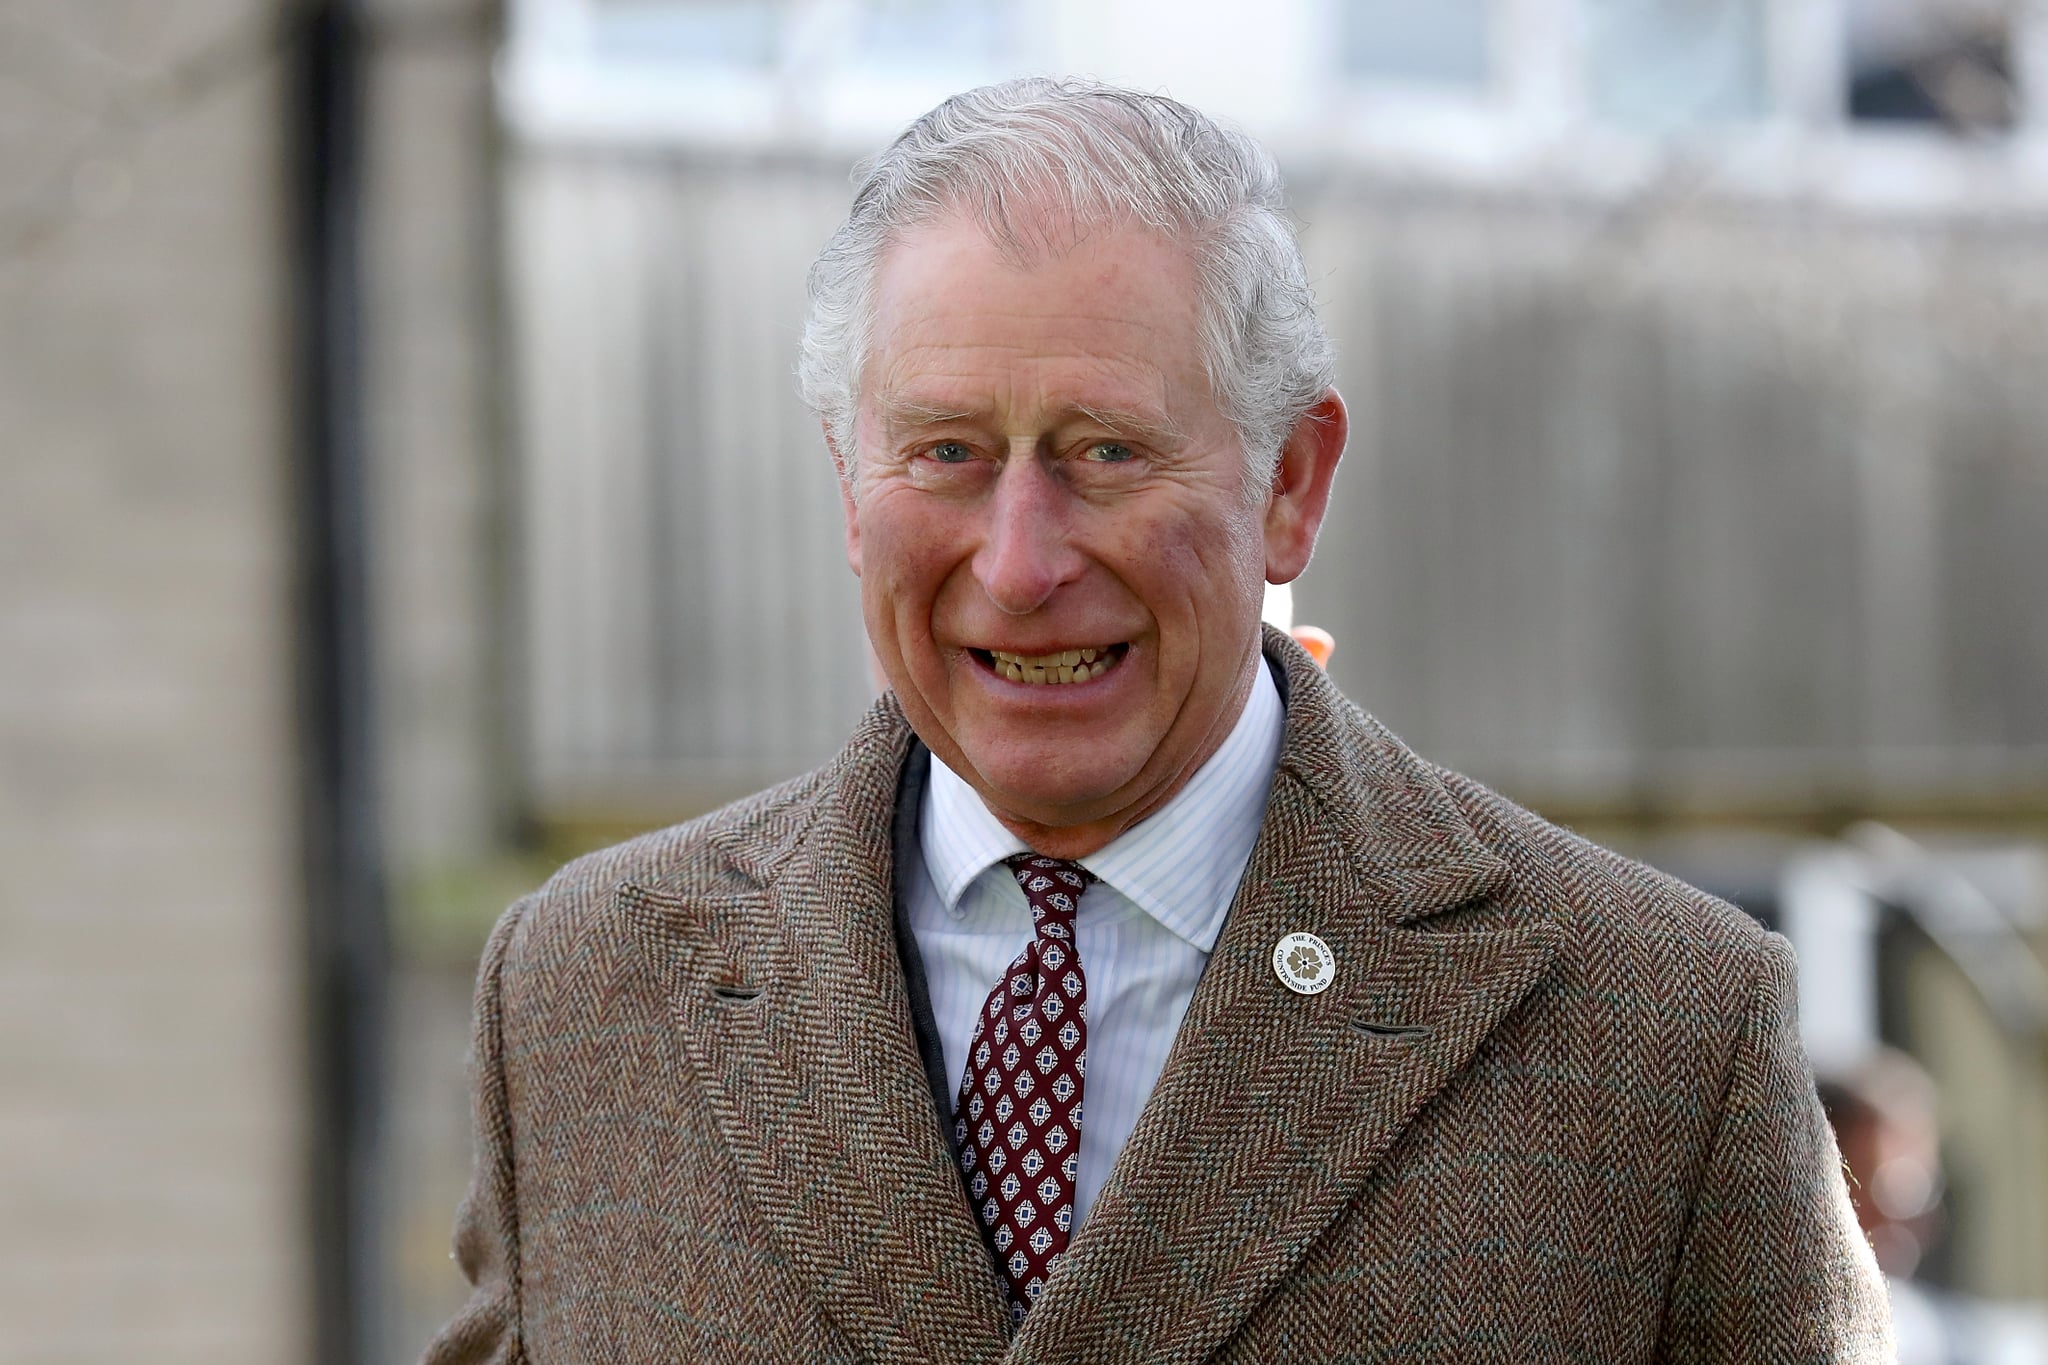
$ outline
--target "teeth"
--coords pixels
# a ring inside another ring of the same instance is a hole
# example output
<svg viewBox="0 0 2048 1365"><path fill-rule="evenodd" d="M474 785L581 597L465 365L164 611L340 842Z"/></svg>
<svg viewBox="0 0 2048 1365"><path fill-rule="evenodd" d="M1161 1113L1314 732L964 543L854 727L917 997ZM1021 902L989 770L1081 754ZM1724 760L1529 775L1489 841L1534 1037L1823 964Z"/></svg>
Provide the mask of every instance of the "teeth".
<svg viewBox="0 0 2048 1365"><path fill-rule="evenodd" d="M1001 651L991 651L995 672L1008 680L1042 685L1085 682L1108 672L1115 662L1104 649L1071 649L1046 655L1027 656Z"/></svg>

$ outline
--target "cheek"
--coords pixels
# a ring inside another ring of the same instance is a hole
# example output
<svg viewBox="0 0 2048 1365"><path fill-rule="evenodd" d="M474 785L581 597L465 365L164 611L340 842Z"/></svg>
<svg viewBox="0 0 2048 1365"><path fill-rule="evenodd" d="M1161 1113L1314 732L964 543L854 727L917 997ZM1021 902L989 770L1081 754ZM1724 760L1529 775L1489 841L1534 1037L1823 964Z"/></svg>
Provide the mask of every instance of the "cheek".
<svg viewBox="0 0 2048 1365"><path fill-rule="evenodd" d="M894 500L894 505L865 507L861 525L863 566L860 583L865 613L871 633L892 637L899 648L914 649L931 635L933 618L957 563L946 519L919 509L915 498Z"/></svg>
<svg viewBox="0 0 2048 1365"><path fill-rule="evenodd" d="M1177 527L1159 527L1131 547L1127 560L1135 581L1144 584L1146 595L1158 603L1157 614L1191 615L1203 625L1224 624L1249 605L1254 616L1263 595L1264 562L1263 543L1256 520L1248 516L1230 516Z"/></svg>
<svg viewBox="0 0 2048 1365"><path fill-rule="evenodd" d="M885 584L895 586L916 581L942 556L943 537L940 522L918 506L919 499L893 495L896 490L872 495L862 507L860 521L865 573L873 575Z"/></svg>

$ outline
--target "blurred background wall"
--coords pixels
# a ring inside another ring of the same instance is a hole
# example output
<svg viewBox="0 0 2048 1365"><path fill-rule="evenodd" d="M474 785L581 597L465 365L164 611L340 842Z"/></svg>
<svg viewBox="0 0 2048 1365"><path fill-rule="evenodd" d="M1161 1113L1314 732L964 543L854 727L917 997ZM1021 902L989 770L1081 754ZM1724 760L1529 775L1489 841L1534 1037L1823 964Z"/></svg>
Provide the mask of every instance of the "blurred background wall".
<svg viewBox="0 0 2048 1365"><path fill-rule="evenodd" d="M286 260L280 82L269 13L251 0L0 5L0 675L0 1284L0 1358L25 1361L274 1361L301 1358L311 1316L301 1154L304 1133L290 584Z"/></svg>
<svg viewBox="0 0 2048 1365"><path fill-rule="evenodd" d="M342 70L363 177L341 214L360 268L334 312L356 317L349 372L322 378L377 457L363 473L376 638L348 667L374 667L377 821L392 868L474 865L500 847L491 726L491 370L496 294L494 124L488 85L498 14L486 3L286 4L271 0L76 4L0 3L0 846L10 859L0 898L0 1361L278 1361L415 1356L389 1329L397 1235L376 1235L407 1196L385 1137L406 1127L378 1105L344 1145L335 1136L336 1052L349 1049L329 991L342 911L313 848L336 841L309 767L312 667L307 450L307 192L347 168L307 164L311 70ZM447 1075L459 1076L465 1033L457 1022L421 1030ZM354 1063L374 1087L393 1074L375 1048ZM351 936L377 956L381 916ZM408 1020L406 995L364 997Z"/></svg>
<svg viewBox="0 0 2048 1365"><path fill-rule="evenodd" d="M562 859L613 836L694 814L829 755L871 696L828 463L790 380L806 264L845 206L851 163L951 90L1020 71L1075 71L1165 90L1244 124L1282 156L1357 429L1296 615L1334 632L1338 681L1421 750L1737 901L1799 944L1808 1046L1854 1112L1927 1128L1921 1180L1883 1179L1900 1292L1957 1361L2048 1358L2048 437L2048 13L2018 0L1276 0L1254 7L1123 0L401 0L87 5L0 0L0 845L16 855L0 921L0 1360L409 1360L463 1296L446 1238L467 1171L467 983L490 918ZM306 98L322 72L344 76L338 106ZM1884 1082L1893 1051L1929 1085Z"/></svg>

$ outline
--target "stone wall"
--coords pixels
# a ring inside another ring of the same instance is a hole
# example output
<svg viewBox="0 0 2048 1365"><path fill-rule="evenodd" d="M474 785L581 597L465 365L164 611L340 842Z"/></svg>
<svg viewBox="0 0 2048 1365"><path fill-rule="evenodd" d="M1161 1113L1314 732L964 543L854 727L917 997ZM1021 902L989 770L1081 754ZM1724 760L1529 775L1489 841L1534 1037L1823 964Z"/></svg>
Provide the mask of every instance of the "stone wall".
<svg viewBox="0 0 2048 1365"><path fill-rule="evenodd" d="M0 16L0 624L0 1066L0 1360L278 1363L308 1356L301 1148L302 1055L290 600L287 331L281 100L274 6L262 0L11 1Z"/></svg>

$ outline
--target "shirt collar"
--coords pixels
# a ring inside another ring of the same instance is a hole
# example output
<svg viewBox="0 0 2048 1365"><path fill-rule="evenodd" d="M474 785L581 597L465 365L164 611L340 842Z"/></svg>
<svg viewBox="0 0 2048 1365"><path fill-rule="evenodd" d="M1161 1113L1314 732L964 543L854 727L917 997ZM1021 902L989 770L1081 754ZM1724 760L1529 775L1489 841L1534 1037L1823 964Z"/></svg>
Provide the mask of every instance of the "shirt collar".
<svg viewBox="0 0 2048 1365"><path fill-rule="evenodd" d="M1284 726L1284 707L1262 657L1250 696L1225 742L1162 808L1080 863L1176 935L1205 953L1212 950L1260 830ZM931 881L949 915L959 916L961 895L989 866L1028 847L994 817L967 783L934 756L921 814L920 844Z"/></svg>

